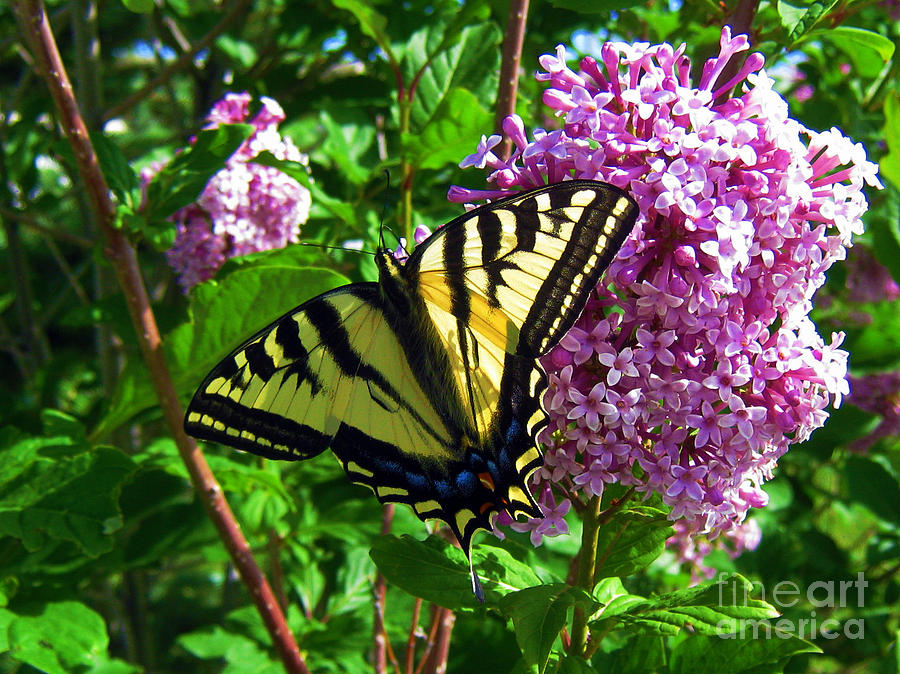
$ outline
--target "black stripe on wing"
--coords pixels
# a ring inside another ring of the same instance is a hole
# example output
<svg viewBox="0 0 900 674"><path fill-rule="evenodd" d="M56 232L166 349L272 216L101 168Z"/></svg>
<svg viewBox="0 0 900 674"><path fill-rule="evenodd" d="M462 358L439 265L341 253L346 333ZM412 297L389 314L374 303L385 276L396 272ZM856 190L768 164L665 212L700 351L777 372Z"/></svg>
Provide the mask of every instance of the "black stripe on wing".
<svg viewBox="0 0 900 674"><path fill-rule="evenodd" d="M562 184L572 189L552 189L522 202L523 218L532 219L537 223L525 228L524 235L533 237L540 231L556 235L561 224L567 218L557 211L570 207L574 199L585 193L593 194L592 203L584 206L582 218L576 222L565 248L565 253L557 259L547 279L535 297L531 310L522 328L520 342L528 345L533 353L540 355L545 353L561 339L581 314L591 291L599 282L602 275L633 228L638 214L638 206L627 193L611 185L589 181L573 181ZM538 208L539 197L549 198L550 209ZM527 245L534 246L533 238Z"/></svg>

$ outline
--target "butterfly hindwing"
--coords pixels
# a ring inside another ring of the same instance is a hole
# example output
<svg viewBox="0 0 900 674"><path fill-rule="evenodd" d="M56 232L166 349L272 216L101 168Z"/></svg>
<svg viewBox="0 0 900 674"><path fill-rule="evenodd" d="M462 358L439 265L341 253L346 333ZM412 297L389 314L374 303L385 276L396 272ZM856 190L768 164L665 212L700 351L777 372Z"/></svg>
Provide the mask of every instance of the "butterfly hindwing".
<svg viewBox="0 0 900 674"><path fill-rule="evenodd" d="M420 518L443 518L460 539L467 542L478 528L487 527L489 512L478 507L494 501L494 493L478 478L478 470L484 470L472 431L461 424L460 401L447 389L436 388L439 346L415 332L404 331L401 319L386 304L376 284L352 284L313 299L272 323L223 360L200 386L188 408L185 425L189 434L276 459L307 459L330 447L352 480L370 487L382 502L408 503Z"/></svg>

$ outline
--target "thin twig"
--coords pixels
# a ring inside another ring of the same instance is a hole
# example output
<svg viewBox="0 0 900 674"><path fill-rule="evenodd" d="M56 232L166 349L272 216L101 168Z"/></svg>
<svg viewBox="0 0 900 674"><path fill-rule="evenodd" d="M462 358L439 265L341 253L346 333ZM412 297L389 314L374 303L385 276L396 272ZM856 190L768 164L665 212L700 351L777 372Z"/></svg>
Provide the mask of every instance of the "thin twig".
<svg viewBox="0 0 900 674"><path fill-rule="evenodd" d="M443 674L446 670L452 632L456 617L454 611L439 606L435 615L435 621L437 628L433 647L425 660L424 671L430 674Z"/></svg>
<svg viewBox="0 0 900 674"><path fill-rule="evenodd" d="M410 630L406 649L405 674L413 674L414 660L417 634L419 630L419 618L423 601L421 598L417 597L414 602L413 611L410 623Z"/></svg>
<svg viewBox="0 0 900 674"><path fill-rule="evenodd" d="M41 0L22 0L13 5L23 36L30 46L53 99L59 124L67 137L91 204L97 227L106 242L105 250L123 290L141 350L169 429L201 500L236 566L271 636L287 671L307 674L308 670L271 589L254 558L219 485L195 442L187 436L182 425L183 412L162 351L160 335L133 249L121 231L114 227L115 207L77 103Z"/></svg>
<svg viewBox="0 0 900 674"><path fill-rule="evenodd" d="M441 613L441 609L435 605L431 605L431 624L425 640L425 647L420 662L413 674L422 674L426 664L430 662L431 653L435 645L437 632L440 624Z"/></svg>
<svg viewBox="0 0 900 674"><path fill-rule="evenodd" d="M0 206L0 217L11 220L16 221L20 224L41 234L70 243L85 249L90 249L94 247L94 242L87 238L67 232L49 227L38 222L36 218L26 212L2 206Z"/></svg>
<svg viewBox="0 0 900 674"><path fill-rule="evenodd" d="M232 7L212 29L198 41L192 45L191 49L180 56L167 68L161 72L143 87L105 112L103 119L108 120L119 116L147 97L152 92L169 81L174 75L191 66L197 53L210 46L213 42L232 22L236 20L249 5L252 0L236 0Z"/></svg>
<svg viewBox="0 0 900 674"><path fill-rule="evenodd" d="M502 58L494 127L497 134L502 134L502 122L509 115L515 113L515 106L517 94L519 72L529 4L529 0L511 0L502 50ZM505 137L500 147L503 157L507 157L511 154L512 143L511 139Z"/></svg>
<svg viewBox="0 0 900 674"><path fill-rule="evenodd" d="M69 283L70 286L82 305L85 306L89 305L91 301L79 278L85 270L75 273L62 254L57 245L50 237L45 237L44 243ZM43 323L47 322L46 315Z"/></svg>
<svg viewBox="0 0 900 674"><path fill-rule="evenodd" d="M386 578L378 571L376 575L373 591L374 595L373 648L374 669L377 674L385 674L387 670L387 654L389 647L388 636L385 623L386 587ZM382 536L390 534L394 511L394 504L384 504L381 531Z"/></svg>

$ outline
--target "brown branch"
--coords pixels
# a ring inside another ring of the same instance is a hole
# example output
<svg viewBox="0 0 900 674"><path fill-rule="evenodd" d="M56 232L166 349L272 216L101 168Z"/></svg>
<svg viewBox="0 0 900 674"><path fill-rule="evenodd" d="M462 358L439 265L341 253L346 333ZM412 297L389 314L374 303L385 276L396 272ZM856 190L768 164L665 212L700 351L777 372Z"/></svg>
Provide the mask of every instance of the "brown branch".
<svg viewBox="0 0 900 674"><path fill-rule="evenodd" d="M308 670L271 589L254 558L219 485L195 442L185 434L182 424L183 412L161 348L161 339L133 249L120 230L114 227L115 207L77 103L41 0L21 0L13 5L22 33L34 53L35 62L45 80L55 105L57 118L70 144L92 208L97 227L106 242L105 250L123 290L138 340L167 424L202 502L225 545L271 636L287 671L306 674Z"/></svg>
<svg viewBox="0 0 900 674"><path fill-rule="evenodd" d="M725 24L731 26L732 35L746 34L752 40L752 23L758 8L759 0L739 0L731 15L725 20ZM750 52L745 52L743 58L734 55L725 66L717 79L716 83L712 83L711 91L715 91L719 85L729 82L738 72ZM729 97L730 92L723 92L717 100L718 104Z"/></svg>
<svg viewBox="0 0 900 674"><path fill-rule="evenodd" d="M746 34L751 37L752 24L758 8L759 0L739 0L739 1L727 22L731 26L733 35Z"/></svg>
<svg viewBox="0 0 900 674"><path fill-rule="evenodd" d="M210 31L191 47L191 49L180 56L167 68L161 72L143 87L105 112L103 116L104 121L121 115L146 97L152 92L169 81L174 75L191 66L197 53L210 46L214 41L250 4L251 0L236 0L231 8Z"/></svg>
<svg viewBox="0 0 900 674"><path fill-rule="evenodd" d="M452 610L440 606L434 618L438 628L434 645L425 664L424 670L425 674L442 674L446 673L452 631L456 617Z"/></svg>
<svg viewBox="0 0 900 674"><path fill-rule="evenodd" d="M386 589L386 580L379 570L376 574L374 586L373 653L374 667L376 674L386 674L387 666L389 643L385 622ZM390 534L394 511L394 504L384 504L381 531L382 536Z"/></svg>
<svg viewBox="0 0 900 674"><path fill-rule="evenodd" d="M431 624L425 639L425 647L420 662L413 674L421 674L427 664L431 662L431 654L436 642L437 634L443 609L435 605L431 605Z"/></svg>
<svg viewBox="0 0 900 674"><path fill-rule="evenodd" d="M413 674L414 669L414 660L419 619L423 600L417 596L414 603L413 612L410 623L410 630L407 644L405 666L404 672L407 674Z"/></svg>
<svg viewBox="0 0 900 674"><path fill-rule="evenodd" d="M510 0L509 11L502 50L502 59L495 117L495 132L502 135L502 122L509 115L514 114L517 94L519 71L529 4L529 0ZM500 147L500 151L503 157L507 157L511 154L512 143L509 138L505 138Z"/></svg>

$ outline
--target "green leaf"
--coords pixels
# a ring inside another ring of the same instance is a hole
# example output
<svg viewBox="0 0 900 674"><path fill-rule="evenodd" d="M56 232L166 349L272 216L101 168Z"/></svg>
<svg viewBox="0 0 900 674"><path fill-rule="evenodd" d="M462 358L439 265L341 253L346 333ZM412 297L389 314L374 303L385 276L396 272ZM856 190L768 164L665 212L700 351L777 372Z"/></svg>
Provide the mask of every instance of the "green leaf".
<svg viewBox="0 0 900 674"><path fill-rule="evenodd" d="M358 226L359 220L356 213L351 205L333 197L328 194L315 183L311 183L309 187L311 194L314 208L322 209L340 221L354 228Z"/></svg>
<svg viewBox="0 0 900 674"><path fill-rule="evenodd" d="M777 10L783 26L787 32L789 42L793 43L800 39L815 26L817 22L821 19L837 4L837 0L813 0L805 2L801 0L795 0L791 3L784 0L777 0Z"/></svg>
<svg viewBox="0 0 900 674"><path fill-rule="evenodd" d="M616 590L615 581L603 588L603 594L608 600L599 614L599 618L591 623L592 630L605 631L611 628L610 620L620 621L638 632L646 634L673 635L688 625L695 633L714 635L730 634L740 628L745 621L759 621L778 616L778 612L766 602L751 597L752 584L737 574L716 581L650 598L645 598L625 593L620 584Z"/></svg>
<svg viewBox="0 0 900 674"><path fill-rule="evenodd" d="M672 535L672 525L664 511L649 505L634 505L626 508L616 513L611 520L600 528L597 552L597 579L612 576L628 576L646 567L664 551L666 539Z"/></svg>
<svg viewBox="0 0 900 674"><path fill-rule="evenodd" d="M60 411L52 409L45 409L41 411L41 418L43 435L47 437L61 436L65 436L74 440L83 441L86 439L86 433L83 424L77 419L70 415Z"/></svg>
<svg viewBox="0 0 900 674"><path fill-rule="evenodd" d="M900 486L895 476L877 461L870 458L859 456L849 456L843 474L847 481L851 501L861 503L876 515L892 525L900 524Z"/></svg>
<svg viewBox="0 0 900 674"><path fill-rule="evenodd" d="M308 187L311 180L309 168L307 165L296 161L281 159L272 154L269 150L264 150L247 162L278 169L302 185Z"/></svg>
<svg viewBox="0 0 900 674"><path fill-rule="evenodd" d="M566 622L567 615L570 608L577 606L590 614L600 605L581 589L558 583L527 588L507 595L500 600L500 608L504 613L512 618L517 640L527 665L536 665L540 673L544 672L553 646Z"/></svg>
<svg viewBox="0 0 900 674"><path fill-rule="evenodd" d="M573 656L563 655L559 661L559 667L555 670L557 674L595 674L598 670L582 658L578 656Z"/></svg>
<svg viewBox="0 0 900 674"><path fill-rule="evenodd" d="M615 672L623 674L642 674L646 672L658 672L665 671L669 655L669 649L665 644L671 640L655 635L635 635L630 638L626 647L617 650L609 654L601 652L594 656L591 664L595 667L594 671L602 671Z"/></svg>
<svg viewBox="0 0 900 674"><path fill-rule="evenodd" d="M386 33L387 19L369 4L360 0L331 0L336 7L351 12L357 20L363 33L371 38L393 59L390 47L390 41Z"/></svg>
<svg viewBox="0 0 900 674"><path fill-rule="evenodd" d="M884 106L884 125L880 136L884 139L888 149L888 153L879 160L879 173L892 182L896 188L900 189L900 96L895 92L886 92Z"/></svg>
<svg viewBox="0 0 900 674"><path fill-rule="evenodd" d="M890 200L886 200L885 207L868 219L866 232L871 238L871 250L878 262L886 267L895 281L900 280L900 220L897 216L899 210L898 195L896 191L891 191ZM900 162L894 168L898 171L894 176L899 179L896 184L900 185ZM900 158L900 148L896 148L897 152L891 151L891 156L895 159Z"/></svg>
<svg viewBox="0 0 900 674"><path fill-rule="evenodd" d="M482 543L472 547L472 558L475 570L479 574L486 597L486 604L493 605L497 599L511 592L538 584L540 580L530 566L514 558L506 549L486 543Z"/></svg>
<svg viewBox="0 0 900 674"><path fill-rule="evenodd" d="M500 50L497 48L502 36L493 23L483 23L460 30L459 38L453 46L440 52L428 61L429 44L442 44L443 25L428 26L411 37L408 59L404 63L404 73L408 83L424 67L416 86L410 117L412 133L422 133L453 90L465 89L478 100L490 104L496 95L499 67ZM479 133L490 132L492 124L488 123ZM453 112L454 108L444 106L445 111ZM464 111L458 108L454 111L458 114ZM488 106L479 104L482 109Z"/></svg>
<svg viewBox="0 0 900 674"><path fill-rule="evenodd" d="M327 111L321 110L319 117L326 133L323 149L334 165L352 185L360 185L367 181L372 171L372 166L367 164L363 157L375 141L375 128L363 120L357 120L351 115L341 115L341 119L337 119Z"/></svg>
<svg viewBox="0 0 900 674"><path fill-rule="evenodd" d="M378 568L388 581L413 595L452 609L481 607L472 592L470 571L464 553L440 538L432 536L422 542L410 536L385 536L376 540L369 553ZM540 581L527 566L515 560L502 548L485 545L473 546L472 559L475 571L479 574L485 593L485 605L494 605L502 595L535 584Z"/></svg>
<svg viewBox="0 0 900 674"><path fill-rule="evenodd" d="M28 437L7 428L0 437L0 452L3 458L0 468L0 533L18 538L28 550L35 551L43 546L47 538L73 542L88 556L95 557L111 549L113 541L109 534L122 526L118 502L119 492L136 468L134 462L119 450L102 447L94 449L70 438Z"/></svg>
<svg viewBox="0 0 900 674"><path fill-rule="evenodd" d="M454 88L447 95L423 129L420 135L404 134L402 138L403 153L415 168L438 169L447 164L458 164L461 159L472 152L486 130L490 130L492 121L491 114L482 107L478 99L466 89Z"/></svg>
<svg viewBox="0 0 900 674"><path fill-rule="evenodd" d="M178 637L177 643L197 658L205 660L224 660L227 666L220 671L236 674L240 672L254 672L278 674L284 671L282 666L270 657L269 652L256 641L242 634L232 632L220 626L213 626Z"/></svg>
<svg viewBox="0 0 900 674"><path fill-rule="evenodd" d="M10 657L50 674L64 674L86 667L91 667L106 661L108 638L104 621L98 614L83 604L71 600L53 603L18 606L15 612L3 610L9 620L6 632Z"/></svg>
<svg viewBox="0 0 900 674"><path fill-rule="evenodd" d="M892 302L879 302L875 303L859 304L854 307L858 312L868 314L872 321L860 328L847 326L846 330L847 338L843 347L853 354L853 365L857 368L876 368L880 370L889 369L900 363L900 314Z"/></svg>
<svg viewBox="0 0 900 674"><path fill-rule="evenodd" d="M389 535L376 539L370 551L371 558L388 581L412 595L451 609L479 607L479 603L473 595L468 567L464 553L444 540L431 536L423 542L406 535L399 537Z"/></svg>
<svg viewBox="0 0 900 674"><path fill-rule="evenodd" d="M101 133L91 135L91 140L97 154L101 169L108 184L120 203L131 209L136 209L139 204L140 193L139 195L140 180L138 174L133 170L122 152L114 141Z"/></svg>
<svg viewBox="0 0 900 674"><path fill-rule="evenodd" d="M164 350L178 390L186 393L192 391L219 360L259 330L309 299L348 282L346 277L327 269L294 267L263 257L245 267L241 267L220 281L210 281L199 285L193 290L191 305L192 321L175 328L164 340ZM108 411L93 433L93 437L102 437L137 414L158 404L143 362L128 363L119 379ZM288 293L284 289L296 289Z"/></svg>
<svg viewBox="0 0 900 674"><path fill-rule="evenodd" d="M219 36L216 40L216 47L245 68L248 69L258 62L259 58L259 54L253 44L245 40L240 40L226 33Z"/></svg>
<svg viewBox="0 0 900 674"><path fill-rule="evenodd" d="M152 13L155 6L153 0L122 0L124 6L130 11L135 13L144 14Z"/></svg>
<svg viewBox="0 0 900 674"><path fill-rule="evenodd" d="M163 220L179 209L197 200L211 177L225 166L226 161L255 130L251 124L224 124L215 128L202 130L197 134L195 142L178 155L153 177L147 187L147 210L145 215L148 220Z"/></svg>
<svg viewBox="0 0 900 674"><path fill-rule="evenodd" d="M811 39L829 40L852 59L857 72L864 77L876 77L884 66L893 56L895 48L894 43L888 38L876 32L859 28L847 26L840 26L824 30L813 30L804 37Z"/></svg>
<svg viewBox="0 0 900 674"><path fill-rule="evenodd" d="M747 632L747 638L725 638L697 635L682 641L673 648L668 671L674 674L736 674L747 672L756 667L764 667L763 672L783 672L783 663L792 656L802 653L816 653L822 651L813 644L786 633L774 631L768 632Z"/></svg>

